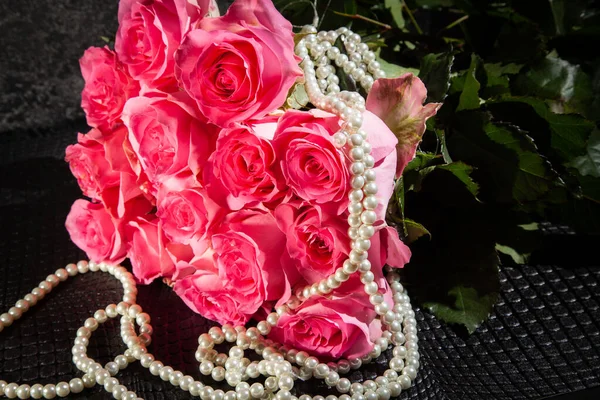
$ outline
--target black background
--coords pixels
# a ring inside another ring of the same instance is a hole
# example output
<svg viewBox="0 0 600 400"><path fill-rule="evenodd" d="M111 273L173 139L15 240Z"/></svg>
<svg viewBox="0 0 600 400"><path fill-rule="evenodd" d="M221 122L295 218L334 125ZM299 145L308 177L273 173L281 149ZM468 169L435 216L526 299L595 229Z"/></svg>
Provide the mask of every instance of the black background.
<svg viewBox="0 0 600 400"><path fill-rule="evenodd" d="M76 132L86 132L84 115L79 106L82 83L77 60L88 46L104 46L101 36L113 37L117 27L117 2L82 0L3 0L0 4L0 310L5 311L54 270L85 256L70 242L64 226L64 220L72 202L82 195L63 160L65 147L76 140ZM597 259L589 267L580 262L551 265L553 257L544 257L549 261L541 265L502 268L502 295L492 317L471 337L464 337L417 309L421 341L422 365L415 387L402 394L401 398L422 399L507 399L542 398L572 392L571 399L600 398L598 390L585 390L600 384L600 270ZM81 375L72 364L70 350L76 329L97 309L119 300L121 288L105 274L95 273L69 280L57 288L22 319L0 334L0 379L25 383L55 383ZM153 317L154 341L150 349L159 359L196 377L200 376L194 356L197 336L208 329L210 323L192 312L162 283L140 288L139 303ZM119 374L118 378L141 397L152 399L188 398L189 394L175 389L135 364ZM88 353L105 363L124 350L116 322L109 322L94 333ZM563 260L570 260L572 234L566 229L547 227L547 237ZM352 373L351 379L370 379L386 365L384 355L376 364ZM97 387L72 398L113 398ZM323 393L323 386L310 388L313 394Z"/></svg>

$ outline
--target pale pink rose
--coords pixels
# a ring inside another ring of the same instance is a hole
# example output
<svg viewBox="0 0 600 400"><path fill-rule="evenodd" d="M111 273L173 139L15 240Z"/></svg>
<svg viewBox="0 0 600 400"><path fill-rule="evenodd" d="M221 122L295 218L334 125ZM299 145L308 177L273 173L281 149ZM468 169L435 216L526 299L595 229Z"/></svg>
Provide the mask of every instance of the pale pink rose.
<svg viewBox="0 0 600 400"><path fill-rule="evenodd" d="M156 216L162 221L162 229L167 237L173 242L180 244L192 244L196 252L200 253L204 251L208 245L207 234L213 222L220 210L218 206L208 197L204 191L199 188L186 188L179 191L175 191L164 188L159 191L157 202L157 207Z"/></svg>
<svg viewBox="0 0 600 400"><path fill-rule="evenodd" d="M316 283L334 273L336 269L342 266L350 251L349 240L347 234L347 221L345 217L327 213L318 205L313 206L307 203L286 203L278 206L275 211L277 222L281 231L286 232L287 240L286 245L288 253L293 260L298 272L308 284Z"/></svg>
<svg viewBox="0 0 600 400"><path fill-rule="evenodd" d="M285 183L270 140L257 136L252 128L240 126L232 129L225 129L220 133L215 152L210 156L211 168L206 170L209 192L212 197L226 203L229 208L236 210L245 207L251 207L270 202L283 195Z"/></svg>
<svg viewBox="0 0 600 400"><path fill-rule="evenodd" d="M223 323L245 324L267 301L282 302L289 298L291 285L295 283L286 269L289 261L285 253L285 236L277 227L274 219L269 213L247 210L229 214L221 225L221 229L211 236L211 248L200 257L187 264L178 265L184 272L180 273L174 288L178 295L195 311L210 319Z"/></svg>
<svg viewBox="0 0 600 400"><path fill-rule="evenodd" d="M124 260L127 252L126 245L123 239L122 230L122 221L114 218L107 211L102 204L94 203L84 200L76 200L71 208L66 220L66 228L70 235L72 241L81 249L85 251L90 260L97 262L106 261L112 263L119 263Z"/></svg>
<svg viewBox="0 0 600 400"><path fill-rule="evenodd" d="M298 61L294 53L293 33L291 24L281 16L270 1L236 0L223 17L203 19L199 24L200 29L191 31L185 38L175 56L176 63L175 72L180 85L196 103L199 110L211 122L224 128L234 123L262 117L284 104L289 90L302 73L298 65Z"/></svg>
<svg viewBox="0 0 600 400"><path fill-rule="evenodd" d="M104 144L105 140L102 133L98 129L93 129L86 134L78 133L78 143L67 147L65 159L68 163L72 173L76 179L84 195L95 200L101 201L106 191L111 189L118 190L120 179L120 174L112 168L107 159Z"/></svg>
<svg viewBox="0 0 600 400"><path fill-rule="evenodd" d="M158 277L169 277L173 274L175 267L165 247L167 242L159 226L157 219L149 221L141 217L129 222L126 229L128 240L130 246L127 255L131 262L133 273L139 283L148 284Z"/></svg>
<svg viewBox="0 0 600 400"><path fill-rule="evenodd" d="M135 96L140 92L139 84L131 78L125 68L117 59L116 54L107 47L102 48L90 47L85 52L79 62L85 84L82 94L81 106L85 110L88 125L97 128L108 129L120 119L120 114L127 99Z"/></svg>
<svg viewBox="0 0 600 400"><path fill-rule="evenodd" d="M287 183L296 195L307 201L320 204L331 204L338 207L338 213L343 210L347 203L347 193L350 183L349 163L342 150L336 148L332 141L332 137L339 129L339 120L335 115L319 112L288 111L280 118L274 137L273 144Z"/></svg>
<svg viewBox="0 0 600 400"><path fill-rule="evenodd" d="M367 140L372 147L371 156L373 156L375 163L373 168L376 174L376 183L378 187L377 198L379 202L378 206L375 210L379 221L385 221L386 214L389 201L393 194L395 183L394 179L397 167L397 163L396 146L398 142L395 136L380 118L368 111L363 112L363 128L367 133Z"/></svg>
<svg viewBox="0 0 600 400"><path fill-rule="evenodd" d="M395 228L389 226L385 226L378 229L376 233L371 239L371 247L369 250L369 259L372 265L372 269L381 270L386 265L396 268L402 268L410 261L411 255L411 249L401 241L399 237L398 232Z"/></svg>
<svg viewBox="0 0 600 400"><path fill-rule="evenodd" d="M427 91L422 81L411 73L407 73L398 78L392 79L377 79L368 95L366 106L369 111L381 118L398 138L397 152L398 156L398 163L396 171L396 177L400 177L406 165L414 158L417 147L421 140L426 128L426 121L437 113L442 103L430 103L423 106L427 96Z"/></svg>
<svg viewBox="0 0 600 400"><path fill-rule="evenodd" d="M372 341L377 337L372 338L370 330L376 314L371 306L367 307L361 299L357 300L356 296L350 295L339 298L326 298L322 297L309 299L291 314L283 314L280 318L276 327L271 330L270 338L287 346L306 351L313 355L327 359L352 358L361 357L373 349Z"/></svg>
<svg viewBox="0 0 600 400"><path fill-rule="evenodd" d="M128 129L131 146L145 174L156 189L166 180L177 175L200 175L214 147L216 137L212 128L206 124L196 119L186 112L183 104L171 97L137 97L129 100L124 107L122 120Z"/></svg>
<svg viewBox="0 0 600 400"><path fill-rule="evenodd" d="M203 17L208 14L215 14L215 4L213 0L121 0L119 4L118 18L119 26L115 41L115 49L120 59L128 68L129 72L134 78L143 81L147 86L155 87L173 78L174 63L173 56L187 32L194 28Z"/></svg>

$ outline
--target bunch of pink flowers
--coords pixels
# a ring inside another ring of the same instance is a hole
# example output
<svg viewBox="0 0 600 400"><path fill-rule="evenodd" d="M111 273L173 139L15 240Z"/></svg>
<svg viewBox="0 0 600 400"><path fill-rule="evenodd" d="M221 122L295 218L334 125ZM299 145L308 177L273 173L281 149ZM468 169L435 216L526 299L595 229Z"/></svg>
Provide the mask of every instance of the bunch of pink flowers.
<svg viewBox="0 0 600 400"><path fill-rule="evenodd" d="M350 160L333 144L333 135L341 129L338 117L321 111L282 110L292 86L303 79L294 50L292 26L277 11L270 1L237 0L223 17L212 0L120 0L115 49L90 47L80 61L85 84L81 102L92 130L78 136L78 143L67 148L65 157L87 200L76 200L65 222L72 239L93 261L119 263L129 257L136 278L143 284L160 277L171 283L175 291L192 310L220 323L244 324L254 317L264 317L272 308L287 301L300 288L317 283L338 271L350 251L347 217ZM438 105L422 107L426 91L419 79L409 74L398 79L377 80L368 99L364 126L373 149L379 190L378 220L368 257L380 288L388 288L382 272L384 265L403 267L411 253L399 239L397 231L385 223L386 208L393 191L394 181L413 155L427 118L435 113ZM270 336L282 342L317 355L334 358L362 356L371 350L373 341L381 335L381 327L356 273L331 293L305 301L291 314L282 316ZM411 132L402 134L408 124Z"/></svg>

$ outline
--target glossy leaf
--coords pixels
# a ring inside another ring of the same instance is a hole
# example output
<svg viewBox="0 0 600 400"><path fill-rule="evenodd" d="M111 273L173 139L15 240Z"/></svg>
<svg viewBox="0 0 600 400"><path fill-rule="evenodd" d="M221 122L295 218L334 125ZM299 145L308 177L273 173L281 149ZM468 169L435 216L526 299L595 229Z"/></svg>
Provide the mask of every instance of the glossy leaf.
<svg viewBox="0 0 600 400"><path fill-rule="evenodd" d="M596 128L591 135L587 147L587 154L576 158L569 164L572 167L576 168L582 176L588 176L598 178L600 178L600 129Z"/></svg>
<svg viewBox="0 0 600 400"><path fill-rule="evenodd" d="M471 63L469 68L466 73L463 87L460 96L457 111L475 109L479 108L480 106L479 90L481 86L480 82L477 80L476 75L478 62L478 58L476 55L472 55Z"/></svg>
<svg viewBox="0 0 600 400"><path fill-rule="evenodd" d="M436 167L442 170L449 171L464 184L468 191L476 197L479 191L479 186L470 176L474 168L460 161L449 164Z"/></svg>
<svg viewBox="0 0 600 400"><path fill-rule="evenodd" d="M415 75L419 75L419 70L414 68L407 68L394 64L388 62L379 57L378 56L377 60L380 64L382 69L385 73L386 78L397 78L406 73L411 73Z"/></svg>
<svg viewBox="0 0 600 400"><path fill-rule="evenodd" d="M409 244L424 236L428 236L431 240L431 234L426 228L426 227L421 224L410 219L406 219L406 218L401 221L403 226L404 232L404 241Z"/></svg>
<svg viewBox="0 0 600 400"><path fill-rule="evenodd" d="M574 158L585 154L587 141L594 127L594 123L585 119L581 116L570 114L557 114L552 112L543 100L530 97L513 97L507 96L497 101L501 103L509 102L526 104L532 108L534 112L546 122L550 131L550 144L552 148L564 162L569 162Z"/></svg>
<svg viewBox="0 0 600 400"><path fill-rule="evenodd" d="M555 101L557 108L566 112L576 112L587 116L593 99L591 78L579 67L554 56L548 56L525 72L520 74L515 81L514 94L532 96Z"/></svg>
<svg viewBox="0 0 600 400"><path fill-rule="evenodd" d="M454 56L450 53L441 53L437 54L427 54L421 61L419 77L424 83L428 91L427 102L439 102L443 101L450 86L450 73L454 60Z"/></svg>
<svg viewBox="0 0 600 400"><path fill-rule="evenodd" d="M393 19L396 24L398 28L402 29L405 25L405 22L403 14L403 5L401 0L384 0L384 6L389 9Z"/></svg>
<svg viewBox="0 0 600 400"><path fill-rule="evenodd" d="M494 293L481 295L473 287L455 286L447 294L455 299L452 305L431 302L423 304L438 318L448 323L453 323L463 325L471 335L489 315L498 297L498 293Z"/></svg>

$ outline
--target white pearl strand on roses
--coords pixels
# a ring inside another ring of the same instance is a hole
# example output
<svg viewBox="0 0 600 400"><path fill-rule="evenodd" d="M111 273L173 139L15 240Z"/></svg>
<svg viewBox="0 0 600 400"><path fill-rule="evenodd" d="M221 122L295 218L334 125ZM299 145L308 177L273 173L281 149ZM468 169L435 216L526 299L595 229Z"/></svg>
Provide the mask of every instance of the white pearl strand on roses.
<svg viewBox="0 0 600 400"><path fill-rule="evenodd" d="M0 317L0 331L10 325L61 281L81 273L100 270L112 274L122 282L125 291L123 302L98 311L78 330L73 349L73 363L84 373L83 377L53 385L22 385L0 381L0 393L10 398L46 398L63 397L97 384L101 385L117 399L137 399L136 393L127 390L114 376L136 359L154 375L204 400L242 400L274 397L279 400L386 400L409 388L416 376L419 365L418 341L415 315L397 274L387 269L387 279L392 290L394 305L392 309L385 303L367 258L376 219L375 210L377 206L374 161L365 131L361 129L365 101L358 93L340 92L339 81L330 60L356 79L367 92L375 80L384 76L374 55L357 35L344 28L329 32L317 32L313 26L303 28L305 37L299 41L295 51L301 58L305 76L306 91L312 103L319 108L337 115L344 121L341 131L333 135L337 148L346 149L351 160L351 185L348 223L352 249L348 259L335 273L318 283L301 289L286 303L254 327L233 326L214 327L200 336L196 358L200 363L200 372L216 381L224 381L235 390L215 389L156 360L147 350L152 332L149 316L135 303L137 291L132 275L122 267L82 261L76 265L71 264L51 275L22 300ZM297 308L302 301L314 296L326 295L346 281L356 272L360 272L360 278L382 323L383 335L375 341L372 351L362 358L323 363L306 352L288 348L265 338L281 315ZM128 348L124 355L120 355L103 367L85 355L89 338L98 325L121 314L121 335ZM393 356L385 373L374 380L354 384L341 376L377 357L394 343ZM342 395L316 396L302 395L298 398L290 393L296 379L306 380L312 377L324 380L328 386L338 391ZM217 352L213 347L225 341L236 344L226 354ZM259 363L243 356L248 348L264 358ZM342 54L333 44L341 36L348 55ZM246 383L247 379L256 379L261 375L266 376L264 383ZM139 337L135 330L134 321L139 327Z"/></svg>

